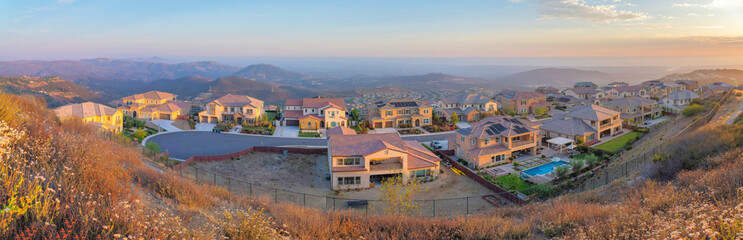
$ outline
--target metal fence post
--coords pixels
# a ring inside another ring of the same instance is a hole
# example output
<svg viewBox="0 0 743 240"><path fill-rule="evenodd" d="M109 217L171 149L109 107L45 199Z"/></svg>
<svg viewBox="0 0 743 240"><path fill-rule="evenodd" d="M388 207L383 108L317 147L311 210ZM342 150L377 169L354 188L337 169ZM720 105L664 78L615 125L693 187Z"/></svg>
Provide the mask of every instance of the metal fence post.
<svg viewBox="0 0 743 240"><path fill-rule="evenodd" d="M199 183L198 170L198 168L194 168L195 170L195 174L196 182Z"/></svg>
<svg viewBox="0 0 743 240"><path fill-rule="evenodd" d="M306 206L306 195L307 194L303 193L303 206Z"/></svg>
<svg viewBox="0 0 743 240"><path fill-rule="evenodd" d="M275 189L275 203L278 203L278 189Z"/></svg>
<svg viewBox="0 0 743 240"><path fill-rule="evenodd" d="M433 217L436 217L436 199L434 199L433 202Z"/></svg>
<svg viewBox="0 0 743 240"><path fill-rule="evenodd" d="M253 196L252 185L252 183L249 183L249 190L250 196Z"/></svg>
<svg viewBox="0 0 743 240"><path fill-rule="evenodd" d="M212 185L218 186L216 182L216 177L217 177L216 173L213 173L213 180L214 184Z"/></svg>
<svg viewBox="0 0 743 240"><path fill-rule="evenodd" d="M469 215L469 197L466 197L466 215Z"/></svg>
<svg viewBox="0 0 743 240"><path fill-rule="evenodd" d="M228 191L231 191L231 178L228 177L227 180L228 178Z"/></svg>

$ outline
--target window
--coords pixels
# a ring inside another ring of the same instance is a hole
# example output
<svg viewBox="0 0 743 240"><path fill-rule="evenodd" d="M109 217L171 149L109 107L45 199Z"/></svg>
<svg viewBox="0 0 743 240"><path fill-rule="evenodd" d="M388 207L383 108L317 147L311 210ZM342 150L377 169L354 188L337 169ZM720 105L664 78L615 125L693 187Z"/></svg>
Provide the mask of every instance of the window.
<svg viewBox="0 0 743 240"><path fill-rule="evenodd" d="M505 160L506 158L505 159L505 154L499 154L501 155L497 155L491 156L491 161L493 162L497 162Z"/></svg>
<svg viewBox="0 0 743 240"><path fill-rule="evenodd" d="M472 139L471 142L472 145L475 145L476 143L476 139Z"/></svg>
<svg viewBox="0 0 743 240"><path fill-rule="evenodd" d="M428 114L429 112L429 110L425 109L427 110L423 110L424 115L425 114Z"/></svg>
<svg viewBox="0 0 743 240"><path fill-rule="evenodd" d="M490 139L485 139L484 142L485 145L489 145L490 143Z"/></svg>
<svg viewBox="0 0 743 240"><path fill-rule="evenodd" d="M348 158L342 159L344 158L341 158L337 159L337 165L340 166L346 166L357 165L361 165L361 159L359 158Z"/></svg>
<svg viewBox="0 0 743 240"><path fill-rule="evenodd" d="M403 110L401 109L402 110L398 110L398 115L402 115L403 114Z"/></svg>
<svg viewBox="0 0 743 240"><path fill-rule="evenodd" d="M230 111L227 109L229 108L225 106L223 109L223 111Z"/></svg>
<svg viewBox="0 0 743 240"><path fill-rule="evenodd" d="M465 142L465 138L463 135L461 138L461 142Z"/></svg>
<svg viewBox="0 0 743 240"><path fill-rule="evenodd" d="M405 114L411 114L411 110L407 109L403 112L405 112Z"/></svg>
<svg viewBox="0 0 743 240"><path fill-rule="evenodd" d="M521 105L526 105L526 101L521 101Z"/></svg>
<svg viewBox="0 0 743 240"><path fill-rule="evenodd" d="M331 122L331 127L336 127L337 125L337 123L335 122Z"/></svg>
<svg viewBox="0 0 743 240"><path fill-rule="evenodd" d="M410 174L411 177L422 177L429 176L431 175L431 171L430 169L427 169L423 170L411 171Z"/></svg>
<svg viewBox="0 0 743 240"><path fill-rule="evenodd" d="M423 119L423 123L425 124L429 123L429 119Z"/></svg>
<svg viewBox="0 0 743 240"><path fill-rule="evenodd" d="M311 127L311 122L307 122L307 126L310 127Z"/></svg>
<svg viewBox="0 0 743 240"><path fill-rule="evenodd" d="M392 111L386 111L386 116L392 116Z"/></svg>
<svg viewBox="0 0 743 240"><path fill-rule="evenodd" d="M338 185L356 185L361 184L360 179L360 177L338 177Z"/></svg>

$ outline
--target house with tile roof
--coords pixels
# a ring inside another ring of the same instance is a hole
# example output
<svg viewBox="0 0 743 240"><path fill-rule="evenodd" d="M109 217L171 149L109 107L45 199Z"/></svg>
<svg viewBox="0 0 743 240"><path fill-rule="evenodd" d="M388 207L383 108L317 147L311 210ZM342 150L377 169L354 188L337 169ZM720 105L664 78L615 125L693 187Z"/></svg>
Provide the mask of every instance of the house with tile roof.
<svg viewBox="0 0 743 240"><path fill-rule="evenodd" d="M635 85L637 86L626 86L614 87L608 90L607 91L607 97L611 99L623 98L625 97L636 96L644 98L649 98L651 97L647 94L647 90L643 87L639 85Z"/></svg>
<svg viewBox="0 0 743 240"><path fill-rule="evenodd" d="M459 129L456 133L456 139L449 141L449 149L455 149L455 155L469 162L470 167L481 168L509 161L510 157L517 153L522 153L536 155L537 149L540 145L539 124L525 119L521 119L499 115L486 118L478 122L472 124L470 128Z"/></svg>
<svg viewBox="0 0 743 240"><path fill-rule="evenodd" d="M657 99L663 98L672 92L686 89L686 86L672 82L665 81L653 85L649 87L649 88L651 95Z"/></svg>
<svg viewBox="0 0 743 240"><path fill-rule="evenodd" d="M591 82L577 82L574 84L574 88L586 87L593 88L597 88L597 85L595 83Z"/></svg>
<svg viewBox="0 0 743 240"><path fill-rule="evenodd" d="M454 114L458 115L459 121L472 122L480 120L480 116L483 114L494 114L498 107L498 105L496 101L490 98L477 94L464 94L440 99L438 102L438 111L442 114L444 118L449 119Z"/></svg>
<svg viewBox="0 0 743 240"><path fill-rule="evenodd" d="M385 178L397 176L401 176L405 183L414 178L432 180L438 177L441 159L418 142L412 140L404 141L398 133L378 133L361 135L351 134L335 134L329 136L328 153L328 163L331 174L331 186L334 190L347 189L361 189L371 187L372 182L377 185Z"/></svg>
<svg viewBox="0 0 743 240"><path fill-rule="evenodd" d="M708 84L707 84L700 87L700 88L702 92L710 92L713 94L715 94L732 90L734 86L730 84L722 82L716 82Z"/></svg>
<svg viewBox="0 0 743 240"><path fill-rule="evenodd" d="M625 82L612 82L607 85L612 88L619 87L629 86L629 84Z"/></svg>
<svg viewBox="0 0 743 240"><path fill-rule="evenodd" d="M294 99L286 99L285 106L282 116L281 124L284 126L299 126L300 130L315 130L331 128L341 126L348 126L348 120L346 116L347 109L343 98L327 98L318 96L314 98Z"/></svg>
<svg viewBox="0 0 743 240"><path fill-rule="evenodd" d="M204 110L198 113L199 122L204 123L211 123L232 122L238 124L252 124L257 122L265 114L264 101L245 95L236 95L228 94L208 103L204 106Z"/></svg>
<svg viewBox="0 0 743 240"><path fill-rule="evenodd" d="M177 101L169 101L162 104L148 105L140 109L139 112L138 118L143 119L152 120L156 119L175 120L180 116L187 116L190 112L191 104L181 101L175 100Z"/></svg>
<svg viewBox="0 0 743 240"><path fill-rule="evenodd" d="M80 119L84 122L95 126L101 129L105 129L119 134L123 129L123 112L119 110L101 104L90 102L84 102L86 103L71 104L60 107L54 110L55 114L63 121L74 118Z"/></svg>
<svg viewBox="0 0 743 240"><path fill-rule="evenodd" d="M549 139L557 137L569 138L574 140L583 139L584 141L599 140L603 137L614 135L621 130L622 122L619 112L596 105L589 105L587 106L577 106L566 109L564 113L557 113L553 114L551 119L545 120L539 128L542 135Z"/></svg>
<svg viewBox="0 0 743 240"><path fill-rule="evenodd" d="M141 116L142 114L141 110L144 108L149 106L162 105L168 102L176 101L177 95L170 93L158 91L151 91L143 93L128 96L121 98L123 105L117 108L120 110L127 116L135 118L144 119L160 119L158 118L153 118L151 112L153 109L149 107L150 112L149 116Z"/></svg>
<svg viewBox="0 0 743 240"><path fill-rule="evenodd" d="M675 83L685 86L686 90L695 91L699 88L699 84L697 81L691 80L676 80Z"/></svg>
<svg viewBox="0 0 743 240"><path fill-rule="evenodd" d="M662 99L663 103L663 107L672 112L679 113L682 109L690 104L692 100L701 98L697 92L689 90L679 90L681 91L676 91L669 94L669 95Z"/></svg>
<svg viewBox="0 0 743 240"><path fill-rule="evenodd" d="M560 90L556 88L549 86L541 86L543 87L539 87L534 91L536 92L544 94L559 94L560 92Z"/></svg>
<svg viewBox="0 0 743 240"><path fill-rule="evenodd" d="M340 126L332 128L328 129L327 128L326 134L327 136L336 135L355 135L356 133L357 132L353 129L346 127Z"/></svg>
<svg viewBox="0 0 743 240"><path fill-rule="evenodd" d="M626 98L622 98L616 99L603 103L604 108L605 107L621 113L621 118L629 124L639 126L643 126L646 120L656 119L662 116L662 108L660 108L658 102L654 100L638 97L628 97Z"/></svg>
<svg viewBox="0 0 743 240"><path fill-rule="evenodd" d="M541 93L533 92L523 92L505 91L496 95L496 99L500 104L502 109L511 108L517 114L533 114L537 108L544 108L542 107L550 108L551 104L547 102L547 95Z"/></svg>
<svg viewBox="0 0 743 240"><path fill-rule="evenodd" d="M577 87L575 88L568 89L564 91L563 90L563 94L567 96L572 96L579 99L600 99L605 98L605 93L601 91L596 90L595 88L587 87Z"/></svg>
<svg viewBox="0 0 743 240"><path fill-rule="evenodd" d="M554 104L559 107L564 108L568 108L576 106L581 106L594 104L598 104L602 100L596 98L590 99L579 99L575 97L567 95L563 96L556 96L553 101Z"/></svg>
<svg viewBox="0 0 743 240"><path fill-rule="evenodd" d="M367 106L368 112L367 119L374 128L398 128L419 127L432 125L433 106L430 105L418 100L408 99L393 99L388 101L380 101Z"/></svg>

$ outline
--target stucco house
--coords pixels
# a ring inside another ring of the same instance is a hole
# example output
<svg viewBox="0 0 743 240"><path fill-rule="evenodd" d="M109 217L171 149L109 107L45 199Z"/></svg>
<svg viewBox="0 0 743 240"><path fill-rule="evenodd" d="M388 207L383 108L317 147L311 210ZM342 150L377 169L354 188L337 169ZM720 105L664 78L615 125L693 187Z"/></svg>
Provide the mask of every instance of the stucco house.
<svg viewBox="0 0 743 240"><path fill-rule="evenodd" d="M630 125L643 126L645 121L658 118L662 116L662 110L659 106L658 102L654 100L638 97L628 97L626 98L621 98L603 103L603 106L621 113L621 118Z"/></svg>
<svg viewBox="0 0 743 240"><path fill-rule="evenodd" d="M343 98L327 98L318 96L314 98L294 99L287 99L281 122L285 126L299 126L300 130L315 130L331 128L341 126L348 126L348 119L346 116L346 106Z"/></svg>
<svg viewBox="0 0 743 240"><path fill-rule="evenodd" d="M673 112L679 112L685 107L689 105L693 99L697 99L701 97L697 92L688 90L679 90L681 91L676 91L669 94L669 95L662 99L663 103L663 107Z"/></svg>
<svg viewBox="0 0 743 240"><path fill-rule="evenodd" d="M563 91L563 94L567 96L571 96L575 97L579 99L599 99L604 98L606 97L604 92L599 91L594 88L588 87L576 87L578 88L573 88Z"/></svg>
<svg viewBox="0 0 743 240"><path fill-rule="evenodd" d="M55 114L63 121L68 119L75 118L81 119L84 122L95 126L100 129L108 130L119 134L123 129L123 112L119 110L101 104L90 102L84 102L86 103L71 104L60 107L54 110Z"/></svg>
<svg viewBox="0 0 743 240"><path fill-rule="evenodd" d="M578 106L567 109L564 113L558 114L554 114L552 118L545 121L539 128L544 136L549 139L557 137L562 137L577 140L582 138L584 141L599 140L603 137L611 136L622 130L622 121L619 112L596 105L589 105L587 106Z"/></svg>
<svg viewBox="0 0 743 240"><path fill-rule="evenodd" d="M515 92L509 91L507 92L503 92L497 95L496 94L496 99L501 105L501 109L509 108L513 109L516 114L527 114L534 113L537 108L545 107L549 108L551 104L547 102L547 95L541 93L533 92Z"/></svg>
<svg viewBox="0 0 743 240"><path fill-rule="evenodd" d="M647 94L647 90L643 87L639 85L635 86L626 86L614 87L608 90L607 91L607 97L613 99L628 97L632 96L636 96L644 98L649 98L651 97Z"/></svg>
<svg viewBox="0 0 743 240"><path fill-rule="evenodd" d="M541 86L543 87L539 87L534 91L536 92L544 94L558 94L560 93L559 89L549 86Z"/></svg>
<svg viewBox="0 0 743 240"><path fill-rule="evenodd" d="M492 116L475 123L469 128L459 129L456 133L456 139L449 141L450 149L455 149L456 156L469 162L470 167L481 168L509 161L509 158L518 152L527 154L536 155L540 143L539 124L525 119L519 119L511 117L501 116Z"/></svg>
<svg viewBox="0 0 743 240"><path fill-rule="evenodd" d="M180 116L186 116L190 113L190 109L191 105L185 102L176 100L177 101L169 101L162 104L148 105L140 109L138 117L140 119L152 120L156 119L173 120L177 119L179 115Z"/></svg>
<svg viewBox="0 0 743 240"><path fill-rule="evenodd" d="M441 159L421 145L418 141L404 141L398 133L376 133L359 135L353 134L335 134L329 136L328 153L328 163L331 174L331 186L333 190L346 189L360 189L372 187L372 183L376 186L387 177L401 176L403 182L407 183L410 179L417 178L423 180L432 180L438 177Z"/></svg>
<svg viewBox="0 0 743 240"><path fill-rule="evenodd" d="M199 121L203 123L218 123L226 121L238 124L246 123L251 124L257 122L262 115L265 114L264 101L245 95L236 95L228 94L208 103L204 106L204 110L198 113Z"/></svg>
<svg viewBox="0 0 743 240"><path fill-rule="evenodd" d="M662 98L675 91L682 90L686 89L686 86L672 82L665 81L652 85L649 89L651 94L658 99Z"/></svg>
<svg viewBox="0 0 743 240"><path fill-rule="evenodd" d="M454 114L458 115L460 121L471 122L480 120L481 113L493 113L498 109L498 105L496 101L487 97L477 94L463 94L465 95L454 96L440 99L438 102L439 110L443 115L444 118L449 119Z"/></svg>
<svg viewBox="0 0 743 240"><path fill-rule="evenodd" d="M567 95L565 96L559 96L554 99L554 104L559 107L564 108L570 108L575 106L579 106L595 104L599 104L601 100L596 98L590 99L579 99L575 97Z"/></svg>
<svg viewBox="0 0 743 240"><path fill-rule="evenodd" d="M395 99L387 101L381 101L371 104L367 107L369 111L367 119L374 128L394 128L417 127L432 125L433 106L430 105L418 100L406 99Z"/></svg>
<svg viewBox="0 0 743 240"><path fill-rule="evenodd" d="M154 119L150 117L141 117L141 109L142 109L148 106L164 104L171 101L176 101L177 95L170 93L158 91L150 91L144 93L128 96L121 98L123 105L117 108L120 110L127 116L135 118L144 119Z"/></svg>
<svg viewBox="0 0 743 240"><path fill-rule="evenodd" d="M697 81L691 80L676 80L675 83L685 86L686 90L696 91L699 87L699 85Z"/></svg>

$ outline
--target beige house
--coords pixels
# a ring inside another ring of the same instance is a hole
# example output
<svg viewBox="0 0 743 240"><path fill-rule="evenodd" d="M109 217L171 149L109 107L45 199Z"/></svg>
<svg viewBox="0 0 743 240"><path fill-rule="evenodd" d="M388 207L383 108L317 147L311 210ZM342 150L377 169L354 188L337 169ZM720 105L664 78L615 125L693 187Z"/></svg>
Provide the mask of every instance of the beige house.
<svg viewBox="0 0 743 240"><path fill-rule="evenodd" d="M175 100L177 101L171 101L161 104L149 105L141 108L137 117L140 119L152 120L157 119L174 120L178 118L178 116L188 116L190 109L190 104L185 102Z"/></svg>
<svg viewBox="0 0 743 240"><path fill-rule="evenodd" d="M265 114L264 103L263 101L246 95L237 95L227 94L205 105L204 111L199 112L198 116L201 123L219 123L224 121L233 122L237 124L243 124L241 123L252 124L259 120L260 117Z"/></svg>
<svg viewBox="0 0 743 240"><path fill-rule="evenodd" d="M607 89L607 94L608 98L614 99L635 96L645 98L649 98L651 97L647 94L647 90L643 87L639 85L635 86L629 86L615 87L608 90Z"/></svg>
<svg viewBox="0 0 743 240"><path fill-rule="evenodd" d="M453 141L449 141L450 148L455 149L456 156L465 160L470 163L471 167L480 168L509 161L509 158L517 152L527 154L536 155L540 142L540 137L538 128L539 124L530 122L529 120L502 116L492 116L475 123L469 128L459 129L456 133L456 139Z"/></svg>
<svg viewBox="0 0 743 240"><path fill-rule="evenodd" d="M596 105L590 105L586 106L577 106L566 109L565 113L557 115L553 115L551 119L545 121L539 128L544 136L549 139L557 137L569 138L574 140L583 139L584 141L599 140L603 137L615 135L617 132L621 131L622 123L619 112Z"/></svg>
<svg viewBox="0 0 743 240"><path fill-rule="evenodd" d="M662 98L675 91L683 90L686 89L686 85L679 84L674 82L659 82L661 83L654 84L649 87L650 92L652 96L658 98L658 99Z"/></svg>
<svg viewBox="0 0 743 240"><path fill-rule="evenodd" d="M493 114L498 108L497 102L494 100L478 94L466 94L464 95L456 96L440 99L438 102L439 108L439 112L441 112L446 119L450 119L452 115L456 114L460 121L471 122L479 121L482 114L485 113Z"/></svg>
<svg viewBox="0 0 743 240"><path fill-rule="evenodd" d="M418 100L406 99L394 99L385 102L381 101L370 105L367 118L372 126L375 128L398 128L415 127L428 126L432 124L433 107Z"/></svg>
<svg viewBox="0 0 743 240"><path fill-rule="evenodd" d="M516 114L527 114L534 113L537 108L550 108L551 104L547 102L547 95L541 93L533 92L516 92L508 91L497 95L496 98L499 102L501 104L501 108L512 108Z"/></svg>
<svg viewBox="0 0 743 240"><path fill-rule="evenodd" d="M654 100L638 97L629 97L617 99L603 103L603 106L612 109L621 113L621 118L629 124L632 125L640 126L644 125L645 121L655 119L661 117L662 113L662 108L660 108L658 102Z"/></svg>
<svg viewBox="0 0 743 240"><path fill-rule="evenodd" d="M95 126L99 128L111 131L119 134L123 129L123 115L122 111L101 104L90 102L66 105L53 110L62 121L73 118L79 118L84 122Z"/></svg>
<svg viewBox="0 0 743 240"><path fill-rule="evenodd" d="M341 126L345 127L348 126L348 120L346 116L346 107L343 98L334 98L314 97L316 98L292 99L287 99L281 122L285 126L299 126L300 130L315 130L331 128Z"/></svg>
<svg viewBox="0 0 743 240"><path fill-rule="evenodd" d="M578 87L569 89L563 91L563 94L567 96L572 96L576 98L585 100L592 99L599 99L604 98L606 97L605 93L597 90L591 87Z"/></svg>
<svg viewBox="0 0 743 240"><path fill-rule="evenodd" d="M403 141L398 133L365 134L361 135L349 134L329 135L328 154L328 162L331 173L331 186L333 190L346 189L360 189L378 186L383 179L388 177L401 176L404 182L408 182L412 178L432 180L438 177L440 166L440 159L416 141Z"/></svg>
<svg viewBox="0 0 743 240"><path fill-rule="evenodd" d="M130 117L144 119L155 119L150 117L141 117L141 109L142 109L148 106L164 104L171 101L176 101L177 95L169 93L157 91L149 91L149 92L128 96L121 98L123 105L117 108L120 110L122 110L125 115Z"/></svg>

